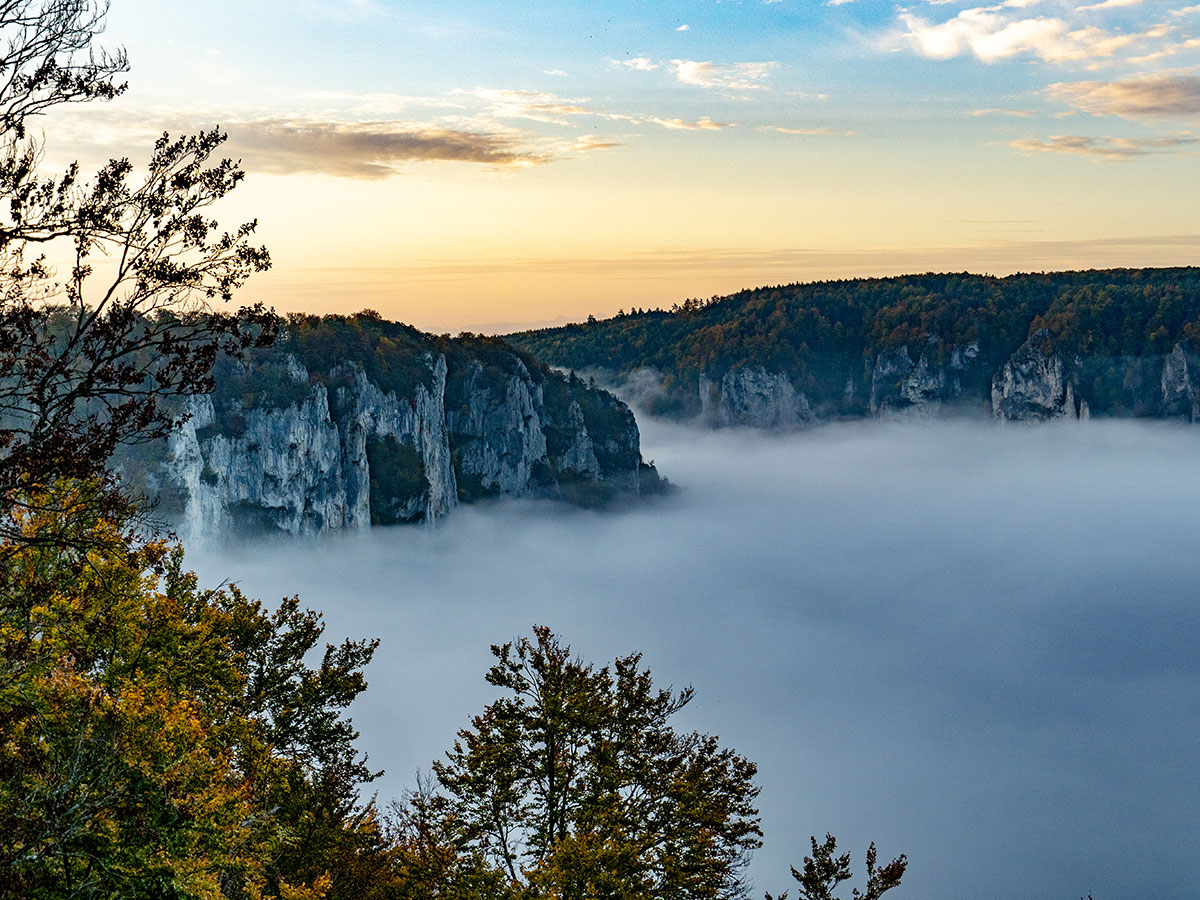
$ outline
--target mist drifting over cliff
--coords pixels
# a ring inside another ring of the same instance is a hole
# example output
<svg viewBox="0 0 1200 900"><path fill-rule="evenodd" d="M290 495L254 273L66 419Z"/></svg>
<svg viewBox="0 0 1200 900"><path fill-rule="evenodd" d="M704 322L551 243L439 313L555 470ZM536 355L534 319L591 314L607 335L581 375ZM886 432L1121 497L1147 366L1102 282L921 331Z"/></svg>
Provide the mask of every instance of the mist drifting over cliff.
<svg viewBox="0 0 1200 900"><path fill-rule="evenodd" d="M660 684L694 684L698 698L680 715L680 726L712 732L759 764L765 844L749 870L759 892L785 889L813 834L835 833L860 871L867 841L876 840L883 858L906 852L912 864L898 895L916 898L1183 898L1192 892L1189 866L1200 825L1200 780L1194 762L1200 734L1200 432L1183 426L1096 422L1025 428L963 423L834 425L784 437L643 423L643 453L682 489L674 496L618 513L589 513L535 502L460 509L440 525L196 549L189 558L207 584L229 578L269 602L292 592L327 615L328 637L376 635L383 640L354 716L373 765L388 769L376 786L383 801L409 787L491 697L488 647L548 624L584 658L602 663L636 648Z"/></svg>

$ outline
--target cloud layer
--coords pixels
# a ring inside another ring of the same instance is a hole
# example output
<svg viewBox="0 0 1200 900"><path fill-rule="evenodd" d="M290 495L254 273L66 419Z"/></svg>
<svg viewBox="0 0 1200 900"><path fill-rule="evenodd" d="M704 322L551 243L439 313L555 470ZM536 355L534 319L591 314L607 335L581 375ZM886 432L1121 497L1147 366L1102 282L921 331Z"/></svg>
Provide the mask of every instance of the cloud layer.
<svg viewBox="0 0 1200 900"><path fill-rule="evenodd" d="M921 55L934 59L946 59L963 55L972 55L986 63L1022 55L1031 55L1048 62L1077 61L1110 56L1119 49L1133 44L1137 38L1133 35L1112 33L1093 26L1076 28L1063 19L1042 17L1017 18L1000 6L964 10L948 21L935 23L910 13L900 13L899 20L906 30L899 39Z"/></svg>
<svg viewBox="0 0 1200 900"><path fill-rule="evenodd" d="M775 62L718 63L710 61L699 61L675 59L671 61L670 65L680 83L706 88L716 88L734 91L747 91L770 90L767 80L778 66Z"/></svg>

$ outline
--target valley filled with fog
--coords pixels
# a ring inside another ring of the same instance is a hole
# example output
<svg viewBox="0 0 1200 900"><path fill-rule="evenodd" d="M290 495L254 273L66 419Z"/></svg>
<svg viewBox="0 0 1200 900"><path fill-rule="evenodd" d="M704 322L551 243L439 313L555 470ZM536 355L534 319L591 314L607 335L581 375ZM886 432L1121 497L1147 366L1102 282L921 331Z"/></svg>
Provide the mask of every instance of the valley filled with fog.
<svg viewBox="0 0 1200 900"><path fill-rule="evenodd" d="M1200 429L1115 421L1004 428L973 422L843 424L787 436L703 430L642 420L643 452L681 490L632 509L598 514L527 501L459 509L434 527L401 527L308 539L275 539L190 548L189 560L207 586L229 579L271 604L287 593L326 613L328 638L375 636L382 640L354 717L372 765L388 771L375 785L383 802L409 788L495 694L482 678L491 661L489 646L526 634L534 623L549 625L584 658L600 664L637 649L661 686L693 684L697 694L676 725L710 732L758 763L764 845L749 868L757 896L794 887L787 866L800 864L811 834L835 833L861 884L866 843L876 841L883 860L907 852L911 864L897 898L1184 898L1195 891L1191 865L1200 828L1200 604Z"/></svg>

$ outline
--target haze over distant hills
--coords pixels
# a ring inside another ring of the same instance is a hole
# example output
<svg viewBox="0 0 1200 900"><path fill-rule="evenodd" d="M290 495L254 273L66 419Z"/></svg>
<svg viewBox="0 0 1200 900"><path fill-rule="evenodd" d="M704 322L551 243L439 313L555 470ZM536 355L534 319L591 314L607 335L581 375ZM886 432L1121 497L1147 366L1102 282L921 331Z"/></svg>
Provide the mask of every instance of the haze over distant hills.
<svg viewBox="0 0 1200 900"><path fill-rule="evenodd" d="M644 406L653 413L680 418L698 417L711 424L793 427L825 420L913 412L973 411L1012 421L1103 415L1198 418L1198 389L1190 374L1200 362L1200 268L1102 270L1013 275L1003 278L965 274L933 274L762 287L707 301L690 300L669 310L634 310L609 319L508 335L508 340L553 365L626 377L649 369Z"/></svg>

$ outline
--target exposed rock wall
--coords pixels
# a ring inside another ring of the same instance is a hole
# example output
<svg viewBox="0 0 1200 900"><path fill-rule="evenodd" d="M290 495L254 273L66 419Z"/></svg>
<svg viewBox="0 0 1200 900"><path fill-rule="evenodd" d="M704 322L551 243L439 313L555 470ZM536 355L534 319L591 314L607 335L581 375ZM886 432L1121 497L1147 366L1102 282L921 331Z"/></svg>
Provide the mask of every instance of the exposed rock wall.
<svg viewBox="0 0 1200 900"><path fill-rule="evenodd" d="M1200 394L1190 377L1190 367L1186 350L1182 344L1176 344L1170 354L1165 358L1160 383L1162 394L1163 413L1170 416L1187 416L1193 423L1200 419Z"/></svg>
<svg viewBox="0 0 1200 900"><path fill-rule="evenodd" d="M345 458L344 471L354 503L354 513L344 526L365 527L371 523L370 482L367 442L373 438L393 438L400 444L413 446L421 457L427 484L426 491L406 501L408 508L401 519L436 518L444 515L457 505L457 489L451 457L444 404L447 369L446 357L429 355L424 359L431 372L431 383L418 385L410 398L399 398L393 393L385 393L368 379L360 367L342 366L337 372L350 382L348 386L339 386L336 407L347 410L341 426Z"/></svg>
<svg viewBox="0 0 1200 900"><path fill-rule="evenodd" d="M542 387L534 383L523 363L514 357L514 370L497 385L480 362L472 362L462 376L456 392L459 403L453 404L446 417L449 429L455 435L459 469L477 479L486 490L501 494L518 495L529 493L536 463L547 458L547 446L542 417L544 399Z"/></svg>
<svg viewBox="0 0 1200 900"><path fill-rule="evenodd" d="M1182 341L1162 356L1066 356L1052 333L1039 329L1009 355L982 349L978 340L945 349L932 342L904 345L868 356L858 370L831 392L832 375L846 371L834 360L823 384L811 395L785 372L773 372L762 366L741 366L719 376L701 371L698 377L699 420L711 426L792 429L835 418L989 414L1002 421L1088 420L1096 409L1104 416L1177 417L1200 423L1200 382L1191 375L1200 362Z"/></svg>
<svg viewBox="0 0 1200 900"><path fill-rule="evenodd" d="M748 426L760 428L795 428L812 422L815 418L810 402L803 392L797 392L788 376L782 373L769 373L763 366L748 366L725 373L718 384L711 381L702 373L699 379L699 393L703 420L718 426Z"/></svg>
<svg viewBox="0 0 1200 900"><path fill-rule="evenodd" d="M992 415L1003 421L1042 421L1065 418L1089 418L1087 401L1077 401L1075 387L1067 375L1067 363L1056 353L1046 354L1044 347L1049 336L1044 330L1032 335L1003 366L993 379L991 391Z"/></svg>
<svg viewBox="0 0 1200 900"><path fill-rule="evenodd" d="M611 395L543 371L536 378L516 354L503 360L508 370L498 374L494 358L488 368L476 360L453 372L444 354L427 353L422 360L426 374L405 397L379 388L358 365L340 364L319 381L291 354L272 364L291 386L271 400L224 397L216 406L211 395L189 400L190 419L169 438L163 469L186 499L181 526L193 536L243 529L276 529L295 534L368 527L375 521L419 521L440 518L459 504L487 496L559 496L578 500L578 484L589 484L593 502L612 492L636 491L646 478L657 485L657 474L641 462L637 429L630 411ZM554 387L554 402L547 402L546 385ZM592 433L602 423L604 435Z"/></svg>
<svg viewBox="0 0 1200 900"><path fill-rule="evenodd" d="M167 475L178 483L186 498L183 527L192 535L223 530L239 519L295 533L356 525L354 496L343 478L344 461L340 436L330 417L325 387L318 384L301 404L284 409L249 410L237 434L213 433L214 412L211 397L203 396L188 401L192 417L168 441Z"/></svg>
<svg viewBox="0 0 1200 900"><path fill-rule="evenodd" d="M973 342L964 346L952 348L948 364L940 366L931 364L927 352L920 353L917 362L913 363L907 344L895 350L878 353L872 362L868 360L867 369L870 378L869 413L873 416L882 417L898 413L930 414L938 411L948 404L957 404L971 400L963 380L975 366L979 355L979 343Z"/></svg>

